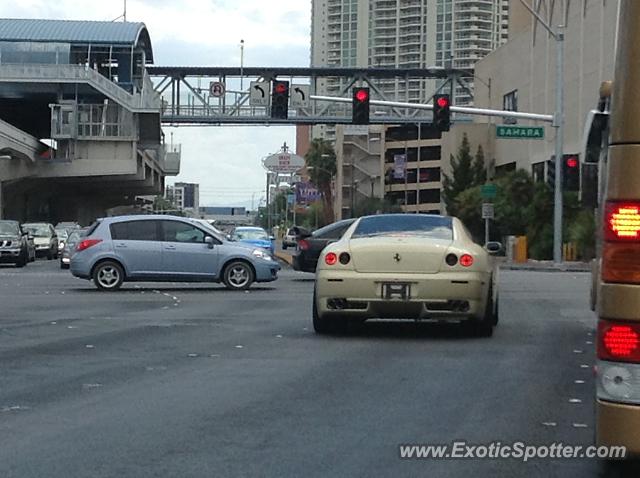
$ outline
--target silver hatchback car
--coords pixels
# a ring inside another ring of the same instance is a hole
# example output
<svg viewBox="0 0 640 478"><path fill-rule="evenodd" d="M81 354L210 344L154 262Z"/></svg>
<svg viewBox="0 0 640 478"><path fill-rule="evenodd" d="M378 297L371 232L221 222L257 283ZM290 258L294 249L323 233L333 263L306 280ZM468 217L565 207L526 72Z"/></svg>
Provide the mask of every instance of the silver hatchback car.
<svg viewBox="0 0 640 478"><path fill-rule="evenodd" d="M78 243L70 262L70 270L74 276L93 281L98 289L108 291L118 290L124 281L174 281L197 282L222 282L230 290L244 290L249 288L253 282L268 282L276 280L280 265L265 251L256 247L228 241L216 231L197 220L187 218L161 215L136 215L104 218L95 222Z"/></svg>

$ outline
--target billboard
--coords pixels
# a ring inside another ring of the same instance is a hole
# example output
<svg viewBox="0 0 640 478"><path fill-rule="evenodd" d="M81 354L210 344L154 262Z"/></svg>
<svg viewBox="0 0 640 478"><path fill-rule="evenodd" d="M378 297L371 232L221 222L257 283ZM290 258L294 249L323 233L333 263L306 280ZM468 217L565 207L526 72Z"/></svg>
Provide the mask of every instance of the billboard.
<svg viewBox="0 0 640 478"><path fill-rule="evenodd" d="M312 183L308 182L300 182L296 184L296 203L301 204L308 204L312 203L321 199L321 195L317 188Z"/></svg>
<svg viewBox="0 0 640 478"><path fill-rule="evenodd" d="M393 179L401 179L405 178L407 162L405 154L394 154L394 160Z"/></svg>

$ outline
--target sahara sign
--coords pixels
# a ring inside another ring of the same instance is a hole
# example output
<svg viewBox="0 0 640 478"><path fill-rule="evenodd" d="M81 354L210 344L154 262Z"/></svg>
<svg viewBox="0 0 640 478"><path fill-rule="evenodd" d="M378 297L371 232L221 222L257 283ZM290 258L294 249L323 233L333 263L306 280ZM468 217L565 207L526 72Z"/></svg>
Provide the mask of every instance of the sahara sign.
<svg viewBox="0 0 640 478"><path fill-rule="evenodd" d="M544 139L544 127L510 126L512 125L496 125L496 138L513 139Z"/></svg>

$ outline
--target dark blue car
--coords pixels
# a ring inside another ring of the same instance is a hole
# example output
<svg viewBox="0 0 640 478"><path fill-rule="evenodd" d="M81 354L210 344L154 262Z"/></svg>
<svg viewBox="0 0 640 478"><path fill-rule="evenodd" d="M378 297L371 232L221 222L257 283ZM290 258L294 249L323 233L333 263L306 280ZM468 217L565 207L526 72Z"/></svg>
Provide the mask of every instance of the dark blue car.
<svg viewBox="0 0 640 478"><path fill-rule="evenodd" d="M269 251L272 256L275 254L274 238L270 237L263 228L255 227L237 227L233 232L231 236L233 240L249 244Z"/></svg>

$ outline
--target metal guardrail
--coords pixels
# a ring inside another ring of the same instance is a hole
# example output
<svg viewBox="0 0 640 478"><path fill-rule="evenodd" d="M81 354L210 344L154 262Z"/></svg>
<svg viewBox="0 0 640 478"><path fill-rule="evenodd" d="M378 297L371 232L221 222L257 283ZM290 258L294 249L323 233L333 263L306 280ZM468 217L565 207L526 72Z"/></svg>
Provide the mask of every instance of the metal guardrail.
<svg viewBox="0 0 640 478"><path fill-rule="evenodd" d="M156 112L160 110L160 98L153 90L153 85L148 86L151 82L147 75L145 88L143 90L149 89L149 93L145 92L134 94L129 93L116 84L94 70L83 65L49 65L27 64L1 64L0 69L0 82L18 81L26 83L51 82L58 83L86 83L133 112Z"/></svg>

